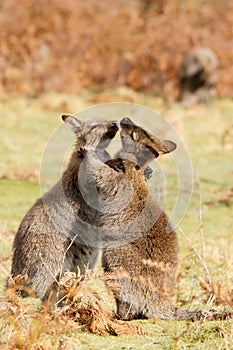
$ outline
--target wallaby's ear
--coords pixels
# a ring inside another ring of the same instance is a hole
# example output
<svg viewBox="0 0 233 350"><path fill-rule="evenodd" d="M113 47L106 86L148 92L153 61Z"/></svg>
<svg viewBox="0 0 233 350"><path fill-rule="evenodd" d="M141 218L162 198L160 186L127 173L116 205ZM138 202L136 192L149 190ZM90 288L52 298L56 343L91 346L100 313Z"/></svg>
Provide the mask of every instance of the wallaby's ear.
<svg viewBox="0 0 233 350"><path fill-rule="evenodd" d="M129 125L136 126L136 124L128 117L123 117L120 122L120 125L124 124Z"/></svg>
<svg viewBox="0 0 233 350"><path fill-rule="evenodd" d="M167 140L163 140L162 142L164 145L165 146L165 150L162 152L163 154L172 152L173 151L177 148L177 146L174 142Z"/></svg>
<svg viewBox="0 0 233 350"><path fill-rule="evenodd" d="M176 145L174 142L167 140L161 140L155 136L151 134L150 134L145 130L143 130L144 134L144 138L142 142L146 148L148 148L151 152L155 154L156 158L157 157L160 155L169 153L175 150L177 146Z"/></svg>
<svg viewBox="0 0 233 350"><path fill-rule="evenodd" d="M75 134L79 134L81 131L83 127L83 122L79 119L76 117L72 115L62 115L62 119L68 127L72 129L72 130Z"/></svg>

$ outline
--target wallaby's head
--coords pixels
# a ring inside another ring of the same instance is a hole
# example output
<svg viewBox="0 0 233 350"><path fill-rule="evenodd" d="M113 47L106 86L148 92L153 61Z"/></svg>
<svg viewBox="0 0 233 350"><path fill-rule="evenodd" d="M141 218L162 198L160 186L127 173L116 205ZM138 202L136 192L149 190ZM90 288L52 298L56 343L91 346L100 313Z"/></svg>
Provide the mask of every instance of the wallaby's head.
<svg viewBox="0 0 233 350"><path fill-rule="evenodd" d="M113 121L104 120L104 119L81 120L76 117L72 115L62 115L63 120L72 130L75 134L77 139L77 144L80 148L84 148L87 150L94 150L98 148L105 149L109 144L112 138L114 137L118 130L117 122Z"/></svg>
<svg viewBox="0 0 233 350"><path fill-rule="evenodd" d="M176 144L171 141L165 140L161 140L150 133L141 127L132 122L131 118L125 117L120 121L121 131L122 148L119 153L119 156L123 158L128 158L136 162L142 168L160 155L164 154L169 153L176 149Z"/></svg>

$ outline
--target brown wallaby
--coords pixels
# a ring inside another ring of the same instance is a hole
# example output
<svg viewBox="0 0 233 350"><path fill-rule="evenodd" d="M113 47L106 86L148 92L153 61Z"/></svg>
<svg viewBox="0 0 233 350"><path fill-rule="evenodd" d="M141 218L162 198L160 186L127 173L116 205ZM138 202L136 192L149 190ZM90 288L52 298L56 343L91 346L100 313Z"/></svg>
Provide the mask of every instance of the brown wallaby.
<svg viewBox="0 0 233 350"><path fill-rule="evenodd" d="M117 314L122 319L128 320L133 318L150 317L165 319L190 320L205 319L222 319L233 315L233 313L210 312L202 310L177 309L170 303L169 298L173 288L175 274L178 258L178 250L177 237L165 213L160 207L148 188L143 169L146 164L160 155L173 151L177 146L171 141L162 141L135 124L128 118L124 118L121 122L122 149L117 153L117 158L110 160L105 164L101 163L93 152L86 155L86 166L89 171L93 168L92 181L96 181L96 185L102 207L96 218L96 223L103 228L103 255L102 260L104 269L109 275L107 283L114 292L117 306ZM99 171L95 172L99 165Z"/></svg>
<svg viewBox="0 0 233 350"><path fill-rule="evenodd" d="M102 120L88 120L82 121L71 115L65 115L61 118L74 132L76 136L76 143L67 168L64 172L60 181L43 196L35 202L31 209L27 212L20 225L13 244L13 258L11 274L14 276L21 274L27 276L27 280L24 285L35 291L37 296L43 300L47 299L51 291L56 292L58 281L62 274L66 271L70 271L79 272L83 274L86 267L93 268L96 262L99 250L94 243L88 246L85 239L86 231L86 227L95 209L89 208L83 197L79 187L79 168L84 156L82 148L95 150L102 161L108 160L108 155L105 149L115 135L118 129L117 122ZM22 291L22 296L27 293Z"/></svg>

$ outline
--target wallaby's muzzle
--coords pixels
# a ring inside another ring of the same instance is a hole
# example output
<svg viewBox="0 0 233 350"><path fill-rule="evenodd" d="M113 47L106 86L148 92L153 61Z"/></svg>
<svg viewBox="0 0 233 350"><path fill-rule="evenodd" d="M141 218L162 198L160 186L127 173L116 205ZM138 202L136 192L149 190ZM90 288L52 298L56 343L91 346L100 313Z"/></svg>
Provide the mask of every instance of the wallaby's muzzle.
<svg viewBox="0 0 233 350"><path fill-rule="evenodd" d="M109 127L107 132L107 136L111 139L115 137L116 134L119 129L118 126L118 124L115 120Z"/></svg>

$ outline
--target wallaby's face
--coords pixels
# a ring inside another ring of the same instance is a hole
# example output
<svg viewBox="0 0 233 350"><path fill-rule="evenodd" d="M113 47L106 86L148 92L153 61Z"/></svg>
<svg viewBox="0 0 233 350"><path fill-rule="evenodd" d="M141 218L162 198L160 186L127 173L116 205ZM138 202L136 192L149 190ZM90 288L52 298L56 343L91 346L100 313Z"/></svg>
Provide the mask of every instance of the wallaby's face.
<svg viewBox="0 0 233 350"><path fill-rule="evenodd" d="M103 120L105 119L87 120L83 121L71 115L63 115L62 118L65 123L72 129L75 134L79 144L80 148L85 147L86 150L94 150L98 148L105 149L109 144L114 137L118 130L117 122L113 121Z"/></svg>
<svg viewBox="0 0 233 350"><path fill-rule="evenodd" d="M135 160L140 167L144 166L155 158L157 158L159 155L171 152L176 149L176 144L171 141L163 140L163 141L159 139L131 121L130 118L125 117L120 121L121 131L122 149L120 152L120 156L123 158L132 155L135 157Z"/></svg>

